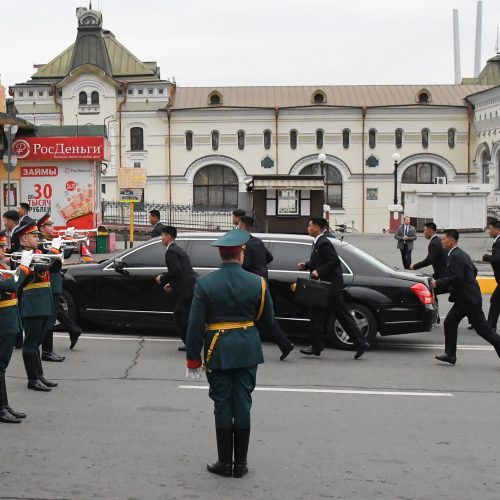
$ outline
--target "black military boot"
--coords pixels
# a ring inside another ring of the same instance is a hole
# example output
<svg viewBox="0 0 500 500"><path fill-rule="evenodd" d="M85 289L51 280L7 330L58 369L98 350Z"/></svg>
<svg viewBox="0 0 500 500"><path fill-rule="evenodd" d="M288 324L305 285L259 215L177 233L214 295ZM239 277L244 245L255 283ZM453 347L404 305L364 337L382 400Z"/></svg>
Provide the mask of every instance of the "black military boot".
<svg viewBox="0 0 500 500"><path fill-rule="evenodd" d="M42 347L42 360L44 361L57 362L61 362L65 360L65 357L55 353L53 350L53 330L51 329L46 332L43 342Z"/></svg>
<svg viewBox="0 0 500 500"><path fill-rule="evenodd" d="M0 422L7 423L19 423L21 422L20 418L16 417L7 410L7 396L6 391L5 380L3 376L0 381Z"/></svg>
<svg viewBox="0 0 500 500"><path fill-rule="evenodd" d="M23 412L19 412L14 410L9 406L7 392L5 380L5 377L0 377L0 391L4 390L3 391L4 397L5 409L13 416L19 419L21 419L26 418L26 414Z"/></svg>
<svg viewBox="0 0 500 500"><path fill-rule="evenodd" d="M216 433L218 456L217 462L207 465L207 470L214 474L226 477L232 477L232 463L233 441L233 432L232 428L216 428Z"/></svg>
<svg viewBox="0 0 500 500"><path fill-rule="evenodd" d="M37 350L36 354L37 366L37 375L39 380L46 386L50 388L59 386L56 382L54 382L50 381L44 378L44 376L41 359L40 354L41 353Z"/></svg>
<svg viewBox="0 0 500 500"><path fill-rule="evenodd" d="M76 345L82 332L81 328L75 325L75 326L69 329L70 343L70 349L73 350L73 349Z"/></svg>
<svg viewBox="0 0 500 500"><path fill-rule="evenodd" d="M23 359L28 379L27 387L33 390L47 392L51 391L50 387L47 386L39 380L37 373L37 367L38 363L37 354L34 352L23 352Z"/></svg>
<svg viewBox="0 0 500 500"><path fill-rule="evenodd" d="M247 456L249 444L250 432L250 428L234 428L234 460L233 477L240 478L247 474L248 470L247 463Z"/></svg>

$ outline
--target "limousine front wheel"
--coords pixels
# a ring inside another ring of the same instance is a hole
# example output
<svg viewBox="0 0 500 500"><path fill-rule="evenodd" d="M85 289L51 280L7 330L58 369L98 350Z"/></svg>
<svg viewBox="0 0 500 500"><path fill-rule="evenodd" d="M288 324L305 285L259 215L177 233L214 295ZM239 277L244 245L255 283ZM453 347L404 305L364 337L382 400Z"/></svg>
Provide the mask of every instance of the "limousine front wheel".
<svg viewBox="0 0 500 500"><path fill-rule="evenodd" d="M374 339L377 333L377 323L374 315L370 309L363 305L354 303L346 304L357 323L362 335L370 344ZM353 349L353 344L333 313L328 317L326 339L333 348L349 350Z"/></svg>

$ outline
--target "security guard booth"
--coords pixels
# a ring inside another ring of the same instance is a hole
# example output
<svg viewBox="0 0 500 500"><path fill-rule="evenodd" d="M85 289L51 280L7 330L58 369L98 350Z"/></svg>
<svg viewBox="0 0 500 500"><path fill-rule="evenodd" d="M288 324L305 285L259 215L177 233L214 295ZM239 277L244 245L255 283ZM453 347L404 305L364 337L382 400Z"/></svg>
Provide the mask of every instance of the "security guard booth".
<svg viewBox="0 0 500 500"><path fill-rule="evenodd" d="M259 175L253 177L253 208L255 220L255 230L265 232L301 234L305 233L310 217L323 217L324 191L324 177L320 175Z"/></svg>

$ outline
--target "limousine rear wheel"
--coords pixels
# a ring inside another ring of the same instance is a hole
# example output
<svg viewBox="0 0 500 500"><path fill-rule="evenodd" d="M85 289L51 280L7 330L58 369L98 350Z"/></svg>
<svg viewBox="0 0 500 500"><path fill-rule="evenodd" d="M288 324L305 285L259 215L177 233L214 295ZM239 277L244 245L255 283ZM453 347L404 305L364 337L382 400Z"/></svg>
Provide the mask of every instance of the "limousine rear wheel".
<svg viewBox="0 0 500 500"><path fill-rule="evenodd" d="M347 305L350 311L357 323L362 335L368 342L372 343L377 333L377 322L375 316L369 308L361 304L355 303L348 303ZM333 313L328 317L326 340L331 346L338 349L351 350L353 349L353 344Z"/></svg>

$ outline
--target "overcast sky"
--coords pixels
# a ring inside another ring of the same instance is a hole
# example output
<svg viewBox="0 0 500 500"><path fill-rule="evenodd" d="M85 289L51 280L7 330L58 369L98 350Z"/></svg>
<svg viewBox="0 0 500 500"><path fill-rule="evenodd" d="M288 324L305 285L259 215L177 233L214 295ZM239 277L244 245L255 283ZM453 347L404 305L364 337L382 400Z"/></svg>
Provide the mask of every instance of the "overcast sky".
<svg viewBox="0 0 500 500"><path fill-rule="evenodd" d="M163 79L174 77L180 86L341 84L454 83L453 61L452 10L458 7L460 20L462 76L473 76L476 0L159 0L92 0L93 8L102 8L105 29L113 31L119 41L141 60L158 62ZM88 0L23 0L18 3L1 0L0 71L2 82L6 86L26 81L34 71L33 64L48 62L75 41L77 23L75 12L77 6L88 6ZM497 26L500 22L500 0L483 0L482 65L496 53Z"/></svg>

